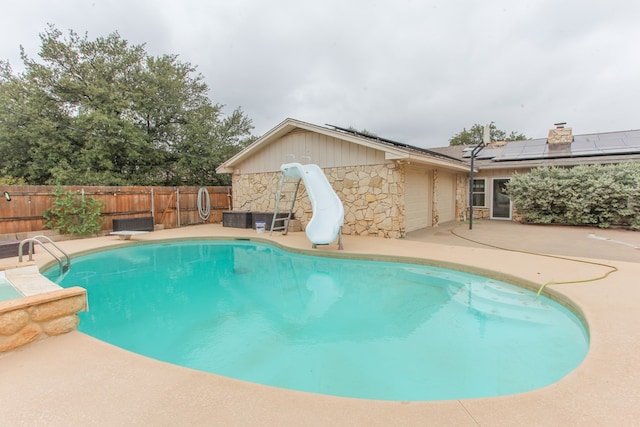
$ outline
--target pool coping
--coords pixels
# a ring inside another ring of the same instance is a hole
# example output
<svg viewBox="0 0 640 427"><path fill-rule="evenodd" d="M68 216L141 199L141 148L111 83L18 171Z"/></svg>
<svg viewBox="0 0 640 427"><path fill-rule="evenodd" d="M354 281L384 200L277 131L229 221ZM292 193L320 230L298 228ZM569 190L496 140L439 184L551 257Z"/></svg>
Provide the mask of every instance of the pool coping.
<svg viewBox="0 0 640 427"><path fill-rule="evenodd" d="M140 425L195 424L219 423L229 425L351 425L356 424L379 425L515 425L631 425L640 418L639 398L640 378L636 373L640 365L640 345L635 338L640 322L636 301L640 294L636 284L640 271L640 264L606 259L619 270L613 275L597 282L553 286L553 291L565 296L582 310L590 326L591 348L582 364L562 380L545 388L515 395L490 398L431 402L390 402L332 397L279 389L242 382L166 364L121 350L78 332L74 332L39 343L0 359L3 380L0 384L0 393L8 399L0 410L1 418L18 423L46 419L49 425L63 425L75 422ZM424 254L436 260L463 262L478 267L504 271L535 283L601 274L603 269L595 266L577 267L567 260L538 258L527 254L497 252L493 249L470 246L461 247L438 243L439 235L429 243L345 236L345 250L359 253L386 253L394 256ZM168 233L150 233L139 239L160 239L170 236L192 237L203 236L255 236L255 231L226 230L222 227L197 226ZM269 239L291 247L309 247L303 232L288 236L274 236ZM104 240L73 243L76 249L114 243ZM19 399L8 393L8 383L24 391ZM523 240L532 230L521 228ZM318 252L337 250L332 247L323 247ZM36 260L42 265L47 262L43 255ZM33 407L39 408L39 412L29 415Z"/></svg>

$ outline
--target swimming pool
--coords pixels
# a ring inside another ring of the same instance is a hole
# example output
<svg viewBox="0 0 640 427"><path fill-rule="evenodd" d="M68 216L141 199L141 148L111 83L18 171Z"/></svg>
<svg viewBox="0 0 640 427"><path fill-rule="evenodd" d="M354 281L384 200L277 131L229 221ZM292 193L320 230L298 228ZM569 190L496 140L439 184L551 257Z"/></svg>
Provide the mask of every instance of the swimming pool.
<svg viewBox="0 0 640 427"><path fill-rule="evenodd" d="M22 297L23 295L16 289L14 287L6 278L4 271L0 271L0 302L13 299Z"/></svg>
<svg viewBox="0 0 640 427"><path fill-rule="evenodd" d="M75 258L71 269L60 281L54 268L47 276L62 286L84 286L88 291L90 312L80 314L80 330L112 344L159 360L248 381L280 387L339 396L408 401L456 399L514 394L538 388L560 380L583 360L588 348L588 337L581 322L571 311L554 301L518 287L492 279L452 270L416 264L321 257L289 252L264 243L245 241L197 241L136 245Z"/></svg>

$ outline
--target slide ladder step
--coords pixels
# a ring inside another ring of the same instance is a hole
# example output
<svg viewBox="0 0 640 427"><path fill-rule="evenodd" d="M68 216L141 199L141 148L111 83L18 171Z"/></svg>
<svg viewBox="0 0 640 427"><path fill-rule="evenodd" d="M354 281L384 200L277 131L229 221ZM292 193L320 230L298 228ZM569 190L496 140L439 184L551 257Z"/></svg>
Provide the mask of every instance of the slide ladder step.
<svg viewBox="0 0 640 427"><path fill-rule="evenodd" d="M283 189L287 181L284 173L280 176L277 190L273 217L271 226L270 235L275 231L282 231L282 235L286 235L288 232L288 226L292 216L295 203L298 193L301 179L297 179L295 183L295 189L287 193L291 195L287 217L279 217L279 213L281 210L281 205L287 197L283 197ZM277 222L282 222L282 225L275 226Z"/></svg>

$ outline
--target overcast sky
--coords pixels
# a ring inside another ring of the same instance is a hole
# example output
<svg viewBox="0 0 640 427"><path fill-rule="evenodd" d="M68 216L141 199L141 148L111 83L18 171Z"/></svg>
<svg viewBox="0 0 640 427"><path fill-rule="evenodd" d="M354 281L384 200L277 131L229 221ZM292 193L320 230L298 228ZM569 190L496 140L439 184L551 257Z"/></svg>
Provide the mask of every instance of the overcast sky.
<svg viewBox="0 0 640 427"><path fill-rule="evenodd" d="M254 134L259 136L289 117L319 125L330 124L367 130L385 138L424 147L446 146L452 136L476 123L494 122L500 130L520 132L531 138L545 137L555 122L565 122L577 134L634 129L640 128L640 2L628 0L477 0L309 0L20 0L3 3L0 19L0 59L9 60L14 70L20 70L19 48L22 44L29 56L36 59L40 45L39 36L50 22L65 34L71 29L93 40L116 31L131 44L145 44L148 55L177 54L180 61L192 63L206 79L212 101L226 105L227 114L238 106L254 121Z"/></svg>

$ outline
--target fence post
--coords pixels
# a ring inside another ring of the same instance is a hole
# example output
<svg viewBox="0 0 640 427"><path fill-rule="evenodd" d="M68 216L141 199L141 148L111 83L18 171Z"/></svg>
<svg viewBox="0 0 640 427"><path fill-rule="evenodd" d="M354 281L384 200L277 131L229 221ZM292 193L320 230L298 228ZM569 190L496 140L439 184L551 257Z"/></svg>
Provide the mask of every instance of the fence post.
<svg viewBox="0 0 640 427"><path fill-rule="evenodd" d="M176 188L176 199L177 221L177 225L179 229L181 227L180 212L180 193L179 188Z"/></svg>
<svg viewBox="0 0 640 427"><path fill-rule="evenodd" d="M151 199L151 217L152 215L154 225L156 224L155 217L155 196L153 186L150 191Z"/></svg>

